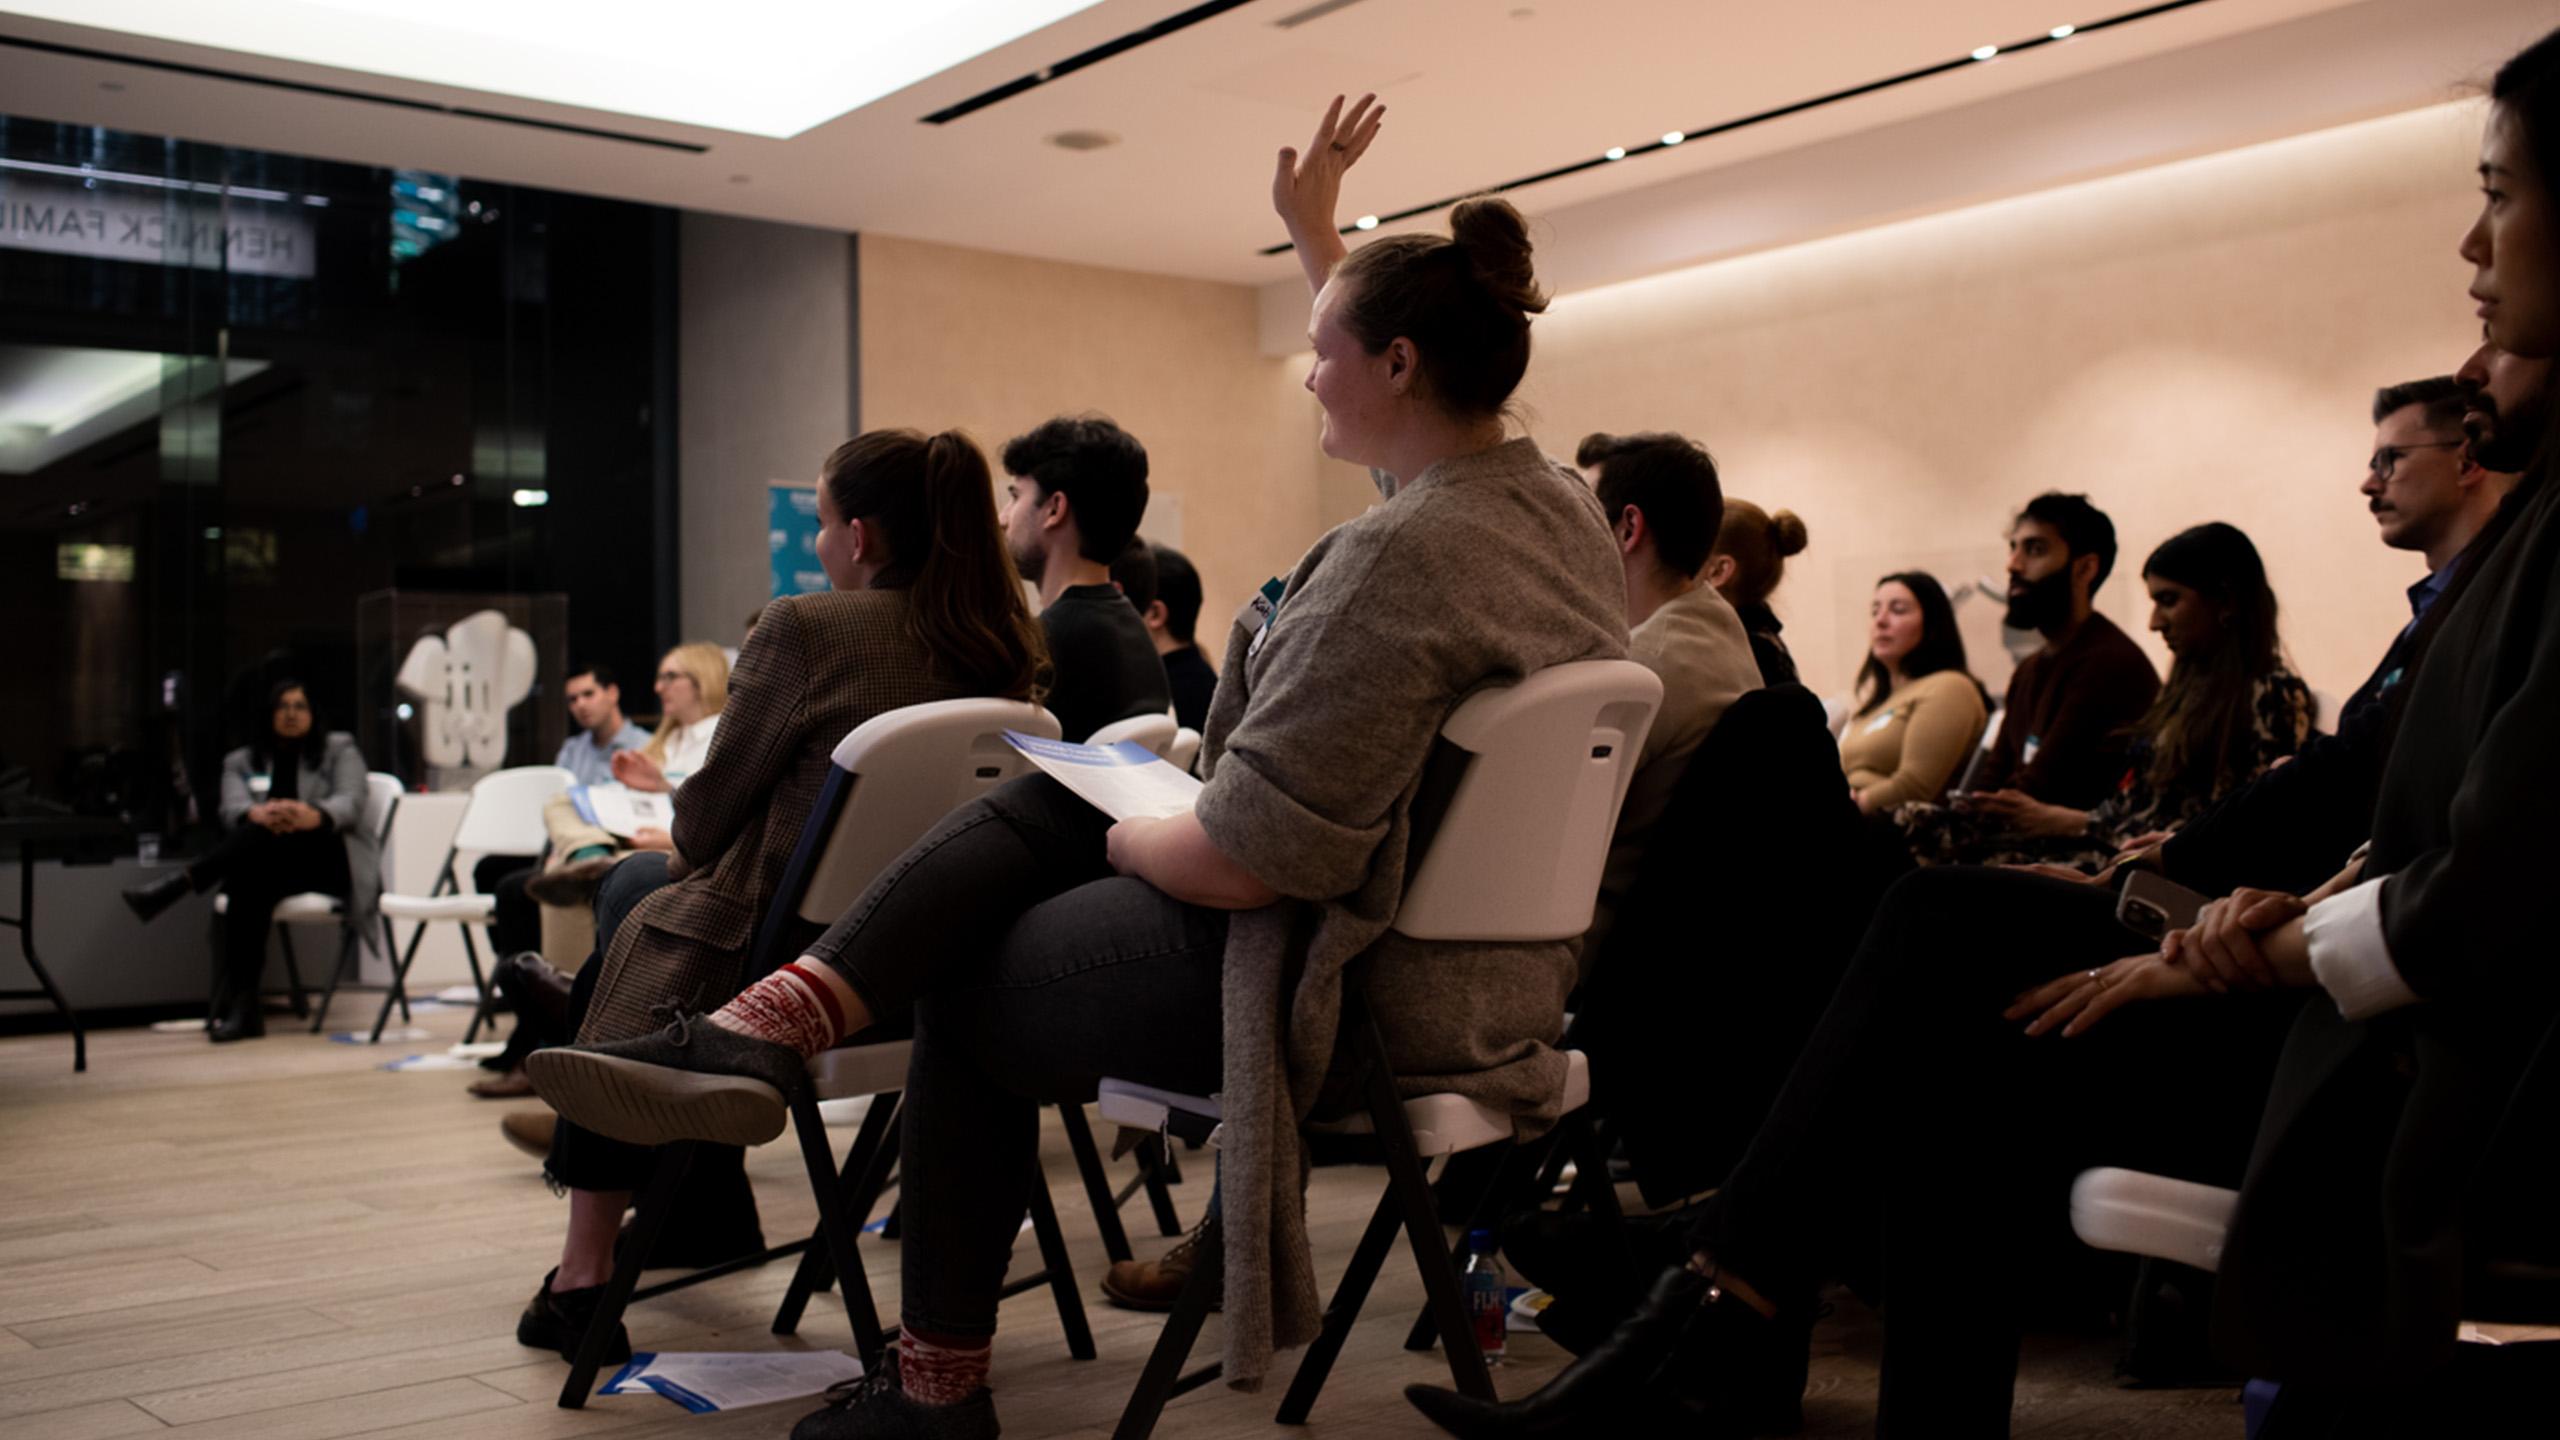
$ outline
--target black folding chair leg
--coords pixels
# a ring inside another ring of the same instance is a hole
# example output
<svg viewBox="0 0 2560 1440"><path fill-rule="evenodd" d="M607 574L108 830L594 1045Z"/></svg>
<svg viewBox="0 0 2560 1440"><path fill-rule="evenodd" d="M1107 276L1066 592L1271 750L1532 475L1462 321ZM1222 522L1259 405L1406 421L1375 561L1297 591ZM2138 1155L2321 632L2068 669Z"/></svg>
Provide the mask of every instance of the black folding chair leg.
<svg viewBox="0 0 2560 1440"><path fill-rule="evenodd" d="M1276 1417L1279 1424L1304 1424L1393 1244L1402 1219L1400 1209L1391 1193L1382 1195L1327 1308L1321 1330L1304 1355Z"/></svg>
<svg viewBox="0 0 2560 1440"><path fill-rule="evenodd" d="M857 1239L877 1198L895 1151L893 1130L901 1097L897 1091L875 1096L837 1177ZM809 1299L834 1283L837 1278L821 1224L801 1261L771 1326L774 1334L795 1334Z"/></svg>
<svg viewBox="0 0 2560 1440"><path fill-rule="evenodd" d="M1196 1343L1210 1309L1223 1286L1223 1238L1218 1199L1212 1195L1197 1263L1160 1335L1114 1433L1114 1440L1147 1440L1168 1401L1216 1376L1216 1365L1192 1376L1182 1375L1182 1367Z"/></svg>
<svg viewBox="0 0 2560 1440"><path fill-rule="evenodd" d="M639 1203L630 1239L617 1256L615 1269L580 1345L558 1400L559 1408L580 1409L592 1392L607 1349L636 1288L645 1263L674 1209L674 1201L696 1152L692 1141L661 1146L649 1186Z"/></svg>
<svg viewBox="0 0 2560 1440"><path fill-rule="evenodd" d="M358 964L359 949L357 933L349 929L343 936L336 964L323 990L310 1027L310 1034L324 1034L327 1016L335 996L349 969Z"/></svg>
<svg viewBox="0 0 2560 1440"><path fill-rule="evenodd" d="M1097 1354L1044 1173L1035 1154L1030 1161L1028 1210L1071 1356L1079 1360L1093 1360Z"/></svg>
<svg viewBox="0 0 2560 1440"><path fill-rule="evenodd" d="M278 923L275 928L285 963L291 1009L296 1018L306 1018L310 1012L308 995L299 970L297 953L291 938L291 925Z"/></svg>
<svg viewBox="0 0 2560 1440"><path fill-rule="evenodd" d="M804 1160L818 1204L820 1223L859 1353L867 1366L877 1361L886 1344L865 1271L858 1252L858 1223L849 1215L815 1099L805 1086L795 1089L790 1105Z"/></svg>
<svg viewBox="0 0 2560 1440"><path fill-rule="evenodd" d="M404 1024L412 1019L404 982L426 929L426 921L415 924L409 943L394 962L392 978L368 1041L370 1045L379 1043L395 1002L399 1005ZM387 954L393 937L390 921L386 917L384 924Z"/></svg>
<svg viewBox="0 0 2560 1440"><path fill-rule="evenodd" d="M1160 1235L1167 1237L1179 1237L1183 1232L1168 1186L1179 1181L1179 1175L1160 1135L1141 1142L1136 1154Z"/></svg>
<svg viewBox="0 0 2560 1440"><path fill-rule="evenodd" d="M473 1014L462 1043L472 1044L485 1022L494 1030L494 999L484 976L472 938L470 925L466 923L458 926L477 998Z"/></svg>
<svg viewBox="0 0 2560 1440"><path fill-rule="evenodd" d="M1081 1103L1061 1102L1057 1108L1108 1258L1114 1262L1132 1260L1133 1252L1118 1213L1117 1202Z"/></svg>

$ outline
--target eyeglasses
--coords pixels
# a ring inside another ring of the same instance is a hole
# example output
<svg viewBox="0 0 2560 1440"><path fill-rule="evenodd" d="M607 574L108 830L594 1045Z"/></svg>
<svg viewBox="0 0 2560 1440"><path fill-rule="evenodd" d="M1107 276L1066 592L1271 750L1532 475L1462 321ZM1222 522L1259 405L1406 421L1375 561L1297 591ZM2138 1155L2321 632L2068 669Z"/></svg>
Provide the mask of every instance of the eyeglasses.
<svg viewBox="0 0 2560 1440"><path fill-rule="evenodd" d="M658 672L655 678L659 683L674 683L692 678L683 672L669 669Z"/></svg>
<svg viewBox="0 0 2560 1440"><path fill-rule="evenodd" d="M2459 448L2466 444L2464 439L2436 442L2415 442L2408 444L2382 447L2373 452L2369 461L2369 472L2376 477L2387 480L2393 475L2400 460L2413 451L2429 449Z"/></svg>

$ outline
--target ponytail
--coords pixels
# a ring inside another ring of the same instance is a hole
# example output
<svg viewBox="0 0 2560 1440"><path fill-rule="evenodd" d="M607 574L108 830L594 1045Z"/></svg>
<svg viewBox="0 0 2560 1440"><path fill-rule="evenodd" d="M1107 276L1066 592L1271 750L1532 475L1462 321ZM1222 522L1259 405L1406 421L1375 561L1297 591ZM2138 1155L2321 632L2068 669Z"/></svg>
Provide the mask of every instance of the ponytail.
<svg viewBox="0 0 2560 1440"><path fill-rule="evenodd" d="M1021 584L997 524L991 477L982 452L961 432L948 431L929 437L912 430L869 431L837 448L822 466L821 478L842 517L862 519L877 532L888 554L883 583L909 591L909 624L933 663L974 693L1028 700L1040 698L1039 677L1047 658L1040 630L1023 598Z"/></svg>

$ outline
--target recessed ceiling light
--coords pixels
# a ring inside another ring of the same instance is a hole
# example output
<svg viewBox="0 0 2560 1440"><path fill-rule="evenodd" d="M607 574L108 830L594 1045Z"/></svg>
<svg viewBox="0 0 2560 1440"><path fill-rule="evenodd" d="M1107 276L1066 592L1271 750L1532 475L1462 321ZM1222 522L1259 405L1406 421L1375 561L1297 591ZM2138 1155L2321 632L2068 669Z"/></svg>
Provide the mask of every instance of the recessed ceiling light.
<svg viewBox="0 0 2560 1440"><path fill-rule="evenodd" d="M1999 54L1999 47L1995 45L1983 45L1971 51L1971 58L1976 61L1987 61Z"/></svg>
<svg viewBox="0 0 2560 1440"><path fill-rule="evenodd" d="M1375 229L1380 222L1378 217L1374 215L1365 215L1358 218L1354 223L1356 229L1366 231Z"/></svg>
<svg viewBox="0 0 2560 1440"><path fill-rule="evenodd" d="M1661 143L1667 146L1675 146L1683 143L1686 137L1683 132L1675 131L1666 132L1661 138Z"/></svg>
<svg viewBox="0 0 2560 1440"><path fill-rule="evenodd" d="M1628 152L1622 147L1612 147L1604 153L1604 158L1610 161L1617 161L1625 159Z"/></svg>
<svg viewBox="0 0 2560 1440"><path fill-rule="evenodd" d="M2050 38L2057 40L2065 39L2076 33L2076 25L2065 24L2055 27L2049 31Z"/></svg>
<svg viewBox="0 0 2560 1440"><path fill-rule="evenodd" d="M424 7L407 0L304 0L287 6L251 0L12 0L11 12L90 28L619 114L786 139L1088 9L1098 0L934 0L928 4L808 4L793 0L724 0L713 24L698 6L618 0L441 0Z"/></svg>

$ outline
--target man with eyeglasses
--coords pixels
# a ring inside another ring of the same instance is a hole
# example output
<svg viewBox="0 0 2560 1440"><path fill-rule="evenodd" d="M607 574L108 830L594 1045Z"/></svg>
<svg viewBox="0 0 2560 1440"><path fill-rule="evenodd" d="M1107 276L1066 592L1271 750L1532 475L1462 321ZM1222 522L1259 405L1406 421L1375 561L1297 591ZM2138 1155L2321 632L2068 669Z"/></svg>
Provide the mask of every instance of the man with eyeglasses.
<svg viewBox="0 0 2560 1440"><path fill-rule="evenodd" d="M2470 363L2484 371L2478 382L2447 375L2383 388L2374 398L2375 446L2362 488L2386 546L2423 553L2431 572L2409 589L2413 613L2403 633L2412 629L2452 582L2456 561L2493 516L2515 478L2483 468L2470 453L2463 421L2485 376L2486 357L2496 353L2485 350Z"/></svg>

